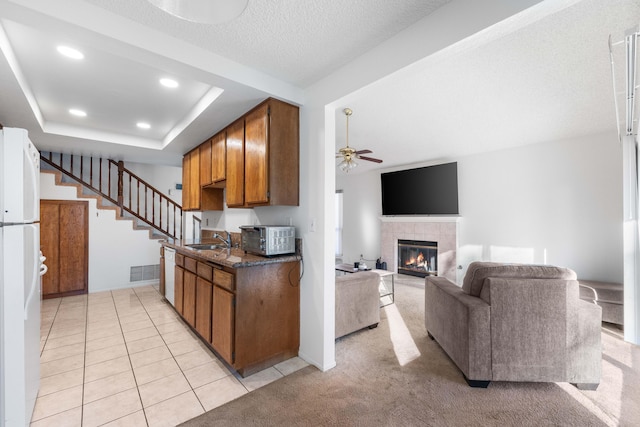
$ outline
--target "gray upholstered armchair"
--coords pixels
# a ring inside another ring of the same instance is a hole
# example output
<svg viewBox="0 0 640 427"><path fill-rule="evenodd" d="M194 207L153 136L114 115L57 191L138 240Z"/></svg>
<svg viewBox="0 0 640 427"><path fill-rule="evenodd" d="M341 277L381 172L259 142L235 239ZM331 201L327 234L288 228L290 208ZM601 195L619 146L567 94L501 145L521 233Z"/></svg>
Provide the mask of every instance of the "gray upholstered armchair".
<svg viewBox="0 0 640 427"><path fill-rule="evenodd" d="M462 372L470 386L486 387L490 381L569 382L582 389L596 389L600 381L601 371L601 308L580 299L576 275L572 270L560 267L473 262L469 267L464 279L462 288L442 277L427 277L425 283L425 325L430 337L436 340Z"/></svg>
<svg viewBox="0 0 640 427"><path fill-rule="evenodd" d="M380 303L378 287L379 287L380 277L376 272L366 271L337 276L335 280L335 339L367 327L371 329L377 327L380 320Z"/></svg>

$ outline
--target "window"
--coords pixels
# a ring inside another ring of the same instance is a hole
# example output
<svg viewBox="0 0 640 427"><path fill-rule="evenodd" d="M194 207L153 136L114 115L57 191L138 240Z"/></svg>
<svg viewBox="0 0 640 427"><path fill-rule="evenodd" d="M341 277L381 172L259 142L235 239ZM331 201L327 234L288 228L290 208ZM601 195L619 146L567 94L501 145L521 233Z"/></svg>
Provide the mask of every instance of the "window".
<svg viewBox="0 0 640 427"><path fill-rule="evenodd" d="M341 257L343 253L342 241L343 233L343 190L337 190L335 194L335 216L334 220L335 224L335 257Z"/></svg>

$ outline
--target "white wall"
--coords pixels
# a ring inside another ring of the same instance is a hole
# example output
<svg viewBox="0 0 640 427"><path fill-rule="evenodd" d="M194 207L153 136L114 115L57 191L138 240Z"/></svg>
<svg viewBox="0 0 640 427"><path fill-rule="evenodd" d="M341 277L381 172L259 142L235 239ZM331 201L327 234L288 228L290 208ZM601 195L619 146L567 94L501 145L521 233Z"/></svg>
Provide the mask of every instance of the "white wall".
<svg viewBox="0 0 640 427"><path fill-rule="evenodd" d="M575 270L579 278L622 282L622 153L616 135L612 133L589 136L578 140L546 143L459 159L460 203L461 216L458 260L465 269L469 262L475 259L502 261L545 263L569 267Z"/></svg>
<svg viewBox="0 0 640 427"><path fill-rule="evenodd" d="M88 204L89 226L89 242L88 289L89 293L145 285L156 282L158 280L130 282L130 266L154 265L159 264L159 254L160 246L157 240L150 240L148 231L140 230L133 230L132 222L128 220L115 220L115 210L101 210L96 208L96 199L90 198L77 198L76 188L69 186L55 186L55 175L48 173L40 173L41 199L62 200L87 200Z"/></svg>
<svg viewBox="0 0 640 427"><path fill-rule="evenodd" d="M351 263L359 260L362 254L370 267L379 258L381 247L380 240L381 236L380 229L381 201L380 172L368 172L360 174L345 174L339 171L336 177L336 190L343 190L343 253L342 260L346 263Z"/></svg>
<svg viewBox="0 0 640 427"><path fill-rule="evenodd" d="M182 168L178 167L159 165L155 165L131 162L125 162L125 167L168 197L175 202L182 205L182 190L176 190L176 184L182 184Z"/></svg>
<svg viewBox="0 0 640 427"><path fill-rule="evenodd" d="M463 266L462 275L470 262L477 260L509 262L544 263L569 267L575 270L578 278L622 282L622 200L621 149L615 134L599 134L575 140L551 142L454 159L458 164L459 196L460 210L458 264ZM380 222L376 221L375 226L360 227L360 216L367 220L380 215L380 173L368 173L359 175L340 176L337 185L345 190L344 224L355 224L345 234L345 261L358 256L362 243L370 240L372 232L380 235ZM352 200L348 201L347 192L352 193Z"/></svg>

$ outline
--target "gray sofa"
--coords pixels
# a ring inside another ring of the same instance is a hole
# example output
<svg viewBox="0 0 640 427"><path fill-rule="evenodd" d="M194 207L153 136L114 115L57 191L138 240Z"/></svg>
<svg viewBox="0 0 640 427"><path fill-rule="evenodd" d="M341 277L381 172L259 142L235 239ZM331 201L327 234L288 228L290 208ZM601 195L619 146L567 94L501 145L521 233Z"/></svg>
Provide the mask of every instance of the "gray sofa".
<svg viewBox="0 0 640 427"><path fill-rule="evenodd" d="M351 273L336 277L335 282L335 339L367 327L371 328L375 328L378 324L380 320L380 303L378 287L379 287L380 276L376 272L367 271L363 272Z"/></svg>
<svg viewBox="0 0 640 427"><path fill-rule="evenodd" d="M601 371L601 307L580 299L575 273L569 269L559 267L475 262L470 264L461 287L442 277L426 277L425 282L425 325L428 333L443 349L463 373L470 386L485 387L492 381L553 382L570 382L582 389L596 389L600 381Z"/></svg>

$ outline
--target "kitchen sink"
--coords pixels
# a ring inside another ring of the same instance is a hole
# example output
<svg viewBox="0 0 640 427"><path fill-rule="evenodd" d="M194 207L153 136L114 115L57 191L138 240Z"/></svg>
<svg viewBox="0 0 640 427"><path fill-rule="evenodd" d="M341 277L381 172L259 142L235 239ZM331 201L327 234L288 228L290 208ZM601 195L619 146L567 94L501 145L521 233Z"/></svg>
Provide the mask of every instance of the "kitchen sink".
<svg viewBox="0 0 640 427"><path fill-rule="evenodd" d="M226 249L226 246L222 244L190 244L186 246L194 250L209 250L222 249Z"/></svg>

